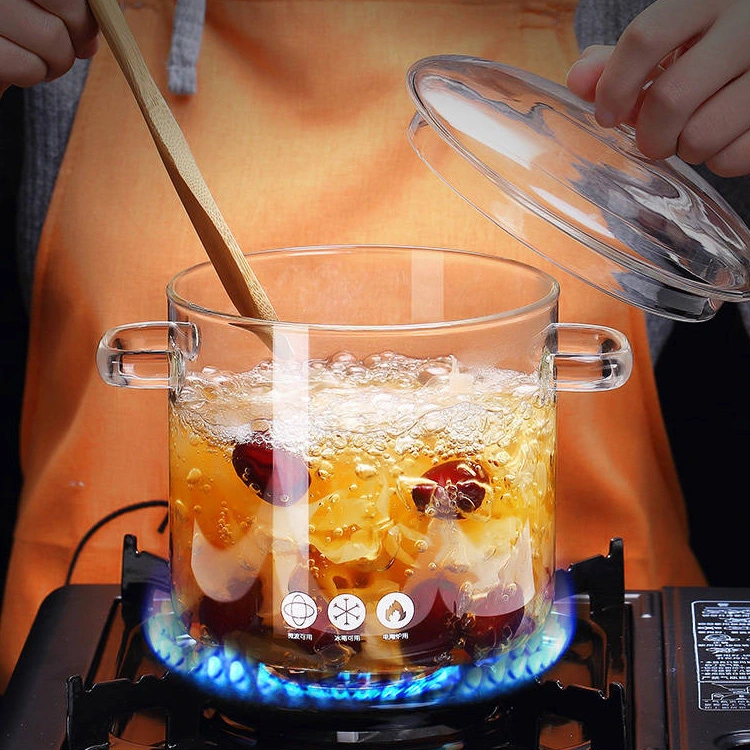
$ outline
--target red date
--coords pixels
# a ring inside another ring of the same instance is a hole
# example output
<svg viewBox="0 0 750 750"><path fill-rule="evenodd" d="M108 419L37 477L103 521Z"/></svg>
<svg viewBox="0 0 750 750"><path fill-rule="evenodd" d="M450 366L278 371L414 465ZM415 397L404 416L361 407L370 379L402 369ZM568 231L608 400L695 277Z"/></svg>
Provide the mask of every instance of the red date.
<svg viewBox="0 0 750 750"><path fill-rule="evenodd" d="M276 506L287 506L296 502L307 493L310 483L310 476L306 465L301 458L282 450L272 448L262 437L253 441L236 445L232 455L232 463L235 471L243 483L255 490L267 502Z"/></svg>
<svg viewBox="0 0 750 750"><path fill-rule="evenodd" d="M408 629L408 638L401 641L402 654L412 662L423 664L433 663L438 665L447 660L450 653L460 642L460 619L456 613L459 594L458 586L448 581L437 579L422 581L409 593L414 602L415 608L414 620Z"/></svg>
<svg viewBox="0 0 750 750"><path fill-rule="evenodd" d="M502 587L493 590L486 597L471 605L471 611L461 611L460 592L457 584L439 578L422 582L409 592L415 604L415 617L408 629L408 638L401 641L402 655L410 662L423 665L448 663L454 650L462 648L472 661L478 661L505 644L516 634L524 616L523 596L519 588L514 587L510 592Z"/></svg>
<svg viewBox="0 0 750 750"><path fill-rule="evenodd" d="M466 620L464 646L472 660L480 660L493 650L506 644L516 633L523 619L525 609L521 590L518 586L508 590L501 586L490 592L486 598L475 605L473 615Z"/></svg>
<svg viewBox="0 0 750 750"><path fill-rule="evenodd" d="M479 463L463 460L455 460L440 464L428 470L423 476L428 482L418 484L412 488L412 499L417 509L421 512L445 519L458 519L474 512L482 505L489 480L487 473Z"/></svg>
<svg viewBox="0 0 750 750"><path fill-rule="evenodd" d="M260 580L256 579L245 594L240 599L230 602L221 602L204 595L199 606L199 617L201 624L214 639L221 641L229 634L236 631L244 633L261 633L263 629L262 619L259 614L262 603L262 585Z"/></svg>

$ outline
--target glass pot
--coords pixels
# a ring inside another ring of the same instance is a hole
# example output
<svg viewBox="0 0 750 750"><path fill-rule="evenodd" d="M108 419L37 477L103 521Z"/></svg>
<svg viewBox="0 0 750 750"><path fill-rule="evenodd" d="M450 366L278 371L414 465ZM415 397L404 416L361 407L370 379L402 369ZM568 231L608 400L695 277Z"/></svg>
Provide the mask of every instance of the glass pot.
<svg viewBox="0 0 750 750"><path fill-rule="evenodd" d="M626 337L609 328L557 322L559 284L546 273L514 261L459 251L377 246L270 250L247 256L282 322L239 318L208 262L180 272L168 285L169 320L117 327L104 334L97 355L102 379L115 386L168 389L170 436L171 621L171 634L154 647L166 659L197 675L211 673L200 655L223 659L223 688L244 699L281 706L403 705L458 691L473 699L505 690L545 667L542 659L514 678L508 664L542 644L553 600L555 518L556 392L616 389L629 377L632 359Z"/></svg>

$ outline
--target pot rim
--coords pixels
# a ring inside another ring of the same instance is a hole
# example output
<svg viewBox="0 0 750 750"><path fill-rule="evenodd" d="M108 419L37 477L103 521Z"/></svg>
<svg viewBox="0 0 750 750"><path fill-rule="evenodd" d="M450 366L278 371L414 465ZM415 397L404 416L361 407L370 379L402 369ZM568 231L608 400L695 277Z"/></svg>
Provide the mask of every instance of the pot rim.
<svg viewBox="0 0 750 750"><path fill-rule="evenodd" d="M483 316L431 322L369 325L333 323L307 323L303 321L275 320L248 317L212 309L188 299L177 291L177 287L185 277L211 265L210 261L203 261L182 270L173 276L167 284L166 295L171 302L193 313L237 324L286 329L304 328L309 330L381 332L394 331L402 332L436 330L466 326L475 326L522 317L555 304L560 294L559 282L550 274L527 263L506 257L465 250L429 246L374 244L332 244L283 247L246 252L245 257L251 262L256 257L284 254L302 254L324 255L329 253L348 254L365 250L370 252L389 251L413 251L470 256L498 265L513 266L532 273L538 278L548 283L549 288L546 294L526 305Z"/></svg>

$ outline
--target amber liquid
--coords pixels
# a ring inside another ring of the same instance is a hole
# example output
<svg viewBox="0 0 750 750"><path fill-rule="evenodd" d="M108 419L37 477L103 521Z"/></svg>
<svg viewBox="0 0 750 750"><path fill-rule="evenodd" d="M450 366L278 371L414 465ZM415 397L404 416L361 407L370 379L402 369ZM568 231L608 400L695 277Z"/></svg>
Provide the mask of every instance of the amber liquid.
<svg viewBox="0 0 750 750"><path fill-rule="evenodd" d="M341 673L383 675L495 658L530 635L550 611L554 547L555 400L533 377L503 370L463 371L451 357L423 362L385 353L362 362L346 355L304 365L264 365L241 375L209 371L192 375L170 407L171 570L175 605L192 637L204 642L228 644L284 674L302 676Z"/></svg>

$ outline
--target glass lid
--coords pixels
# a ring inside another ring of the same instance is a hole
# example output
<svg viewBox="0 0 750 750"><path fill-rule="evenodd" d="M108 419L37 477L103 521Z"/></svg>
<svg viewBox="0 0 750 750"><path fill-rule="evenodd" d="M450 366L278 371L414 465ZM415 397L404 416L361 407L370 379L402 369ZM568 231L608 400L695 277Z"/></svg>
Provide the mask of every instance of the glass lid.
<svg viewBox="0 0 750 750"><path fill-rule="evenodd" d="M604 129L596 123L591 105L577 98L564 86L507 65L465 56L444 55L421 59L410 68L406 81L417 110L409 128L409 139L420 157L454 190L503 229L557 265L615 297L654 313L681 320L701 321L713 317L721 302L750 300L750 231L724 199L696 172L676 157L658 161L647 160L637 149L631 128ZM559 230L551 237L550 224Z"/></svg>

